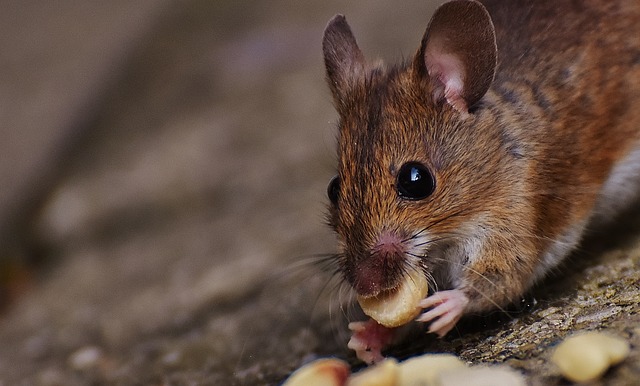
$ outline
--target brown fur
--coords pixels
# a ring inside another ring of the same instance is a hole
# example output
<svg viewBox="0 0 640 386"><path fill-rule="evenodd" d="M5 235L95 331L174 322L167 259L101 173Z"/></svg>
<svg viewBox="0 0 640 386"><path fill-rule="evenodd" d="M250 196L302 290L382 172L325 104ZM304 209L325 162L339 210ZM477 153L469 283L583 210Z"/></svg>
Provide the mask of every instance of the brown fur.
<svg viewBox="0 0 640 386"><path fill-rule="evenodd" d="M461 288L470 299L467 313L503 306L521 296L538 278L543 255L571 229L589 221L603 186L616 163L640 146L640 3L636 0L510 0L483 1L495 25L498 63L494 81L485 95L463 95L471 114L462 113L438 96L442 85L429 75L423 58L428 32L414 60L389 69L366 64L344 19L334 21L339 27L328 27L323 48L329 81L339 115L338 174L341 181L338 203L330 207L330 220L338 235L342 252L341 269L350 283L365 296L395 287L409 264L401 253L393 257L373 250L382 232L390 232L406 239L427 227L434 241L420 261L420 267L435 278L438 289ZM416 201L402 200L396 190L396 176L400 166L409 161L420 161L436 174L436 191L428 198ZM474 55L468 55L463 59L466 68L474 68ZM464 81L466 89L478 90L473 79ZM553 257L562 260L566 253Z"/></svg>

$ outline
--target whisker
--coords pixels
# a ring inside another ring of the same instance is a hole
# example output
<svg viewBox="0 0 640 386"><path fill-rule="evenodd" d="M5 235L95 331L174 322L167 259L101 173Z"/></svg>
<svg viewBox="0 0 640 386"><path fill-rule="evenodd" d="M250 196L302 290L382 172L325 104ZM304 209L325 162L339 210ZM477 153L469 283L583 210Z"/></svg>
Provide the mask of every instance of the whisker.
<svg viewBox="0 0 640 386"><path fill-rule="evenodd" d="M343 299L341 302L341 310L342 314L347 320L351 320L353 316L352 311L353 313L353 306L355 299L355 293L350 285L346 281L342 281L341 288L341 296ZM348 305L346 311L344 305Z"/></svg>
<svg viewBox="0 0 640 386"><path fill-rule="evenodd" d="M475 274L479 277L483 279L488 283L494 288L501 292L505 293L504 292L503 288L498 285L492 280L485 275L473 268L472 267L463 265L464 269L471 272Z"/></svg>
<svg viewBox="0 0 640 386"><path fill-rule="evenodd" d="M323 272L332 271L337 264L338 266L345 257L339 253L327 253L323 254L307 255L295 258L290 262L281 267L274 272L275 279L301 273L302 272L309 272L312 267L311 271L318 269Z"/></svg>
<svg viewBox="0 0 640 386"><path fill-rule="evenodd" d="M446 235L448 236L441 236L441 237L428 240L425 241L414 245L414 247L420 247L431 244L446 240L453 239L456 237L452 236Z"/></svg>
<svg viewBox="0 0 640 386"><path fill-rule="evenodd" d="M482 291L475 287L470 283L471 284L469 284L472 289L479 294L490 303L498 310L501 312L506 313L508 314L507 310L498 303L492 298L490 296L486 294Z"/></svg>
<svg viewBox="0 0 640 386"><path fill-rule="evenodd" d="M345 280L339 268L335 267L330 277L324 283L315 299L313 309L311 313L311 318L315 317L321 299L327 299L328 304L324 305L328 310L328 316L330 325L330 329L334 332L334 337L339 345L347 338L344 336L346 323L343 323L344 319L350 320L349 315L349 310L353 301L353 292L348 284Z"/></svg>
<svg viewBox="0 0 640 386"><path fill-rule="evenodd" d="M420 230L416 233L403 240L402 239L402 243L407 242L416 238L434 226L435 226L441 223L441 222L449 220L454 217L464 214L466 212L463 210L459 210L457 211L452 213L444 217L437 220L437 221L433 222Z"/></svg>

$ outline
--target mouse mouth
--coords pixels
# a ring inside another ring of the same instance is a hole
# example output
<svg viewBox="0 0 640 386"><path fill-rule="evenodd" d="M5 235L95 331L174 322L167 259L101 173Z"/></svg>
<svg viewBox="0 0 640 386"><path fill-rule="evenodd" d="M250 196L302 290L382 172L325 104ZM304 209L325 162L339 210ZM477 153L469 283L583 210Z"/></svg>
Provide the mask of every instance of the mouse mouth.
<svg viewBox="0 0 640 386"><path fill-rule="evenodd" d="M357 263L350 269L347 270L347 279L350 283L358 295L364 298L371 298L396 291L400 286L404 278L406 269L405 265L406 261L404 257L375 254L368 258Z"/></svg>
<svg viewBox="0 0 640 386"><path fill-rule="evenodd" d="M389 264L382 264L376 259L368 259L359 263L351 270L347 271L347 279L358 295L364 298L370 298L378 296L384 293L389 293L398 289L401 282L402 274L401 266L389 266Z"/></svg>
<svg viewBox="0 0 640 386"><path fill-rule="evenodd" d="M355 258L347 259L345 270L345 277L360 297L371 298L398 290L404 279L407 270L412 268L407 266L410 260L402 237L395 233L385 231L380 234L377 242L368 252L355 254Z"/></svg>
<svg viewBox="0 0 640 386"><path fill-rule="evenodd" d="M400 290L401 286L401 282L397 282L399 283L392 288L386 289L382 289L375 294L363 295L359 293L358 292L358 297L363 299L370 300L374 300L387 298L395 296Z"/></svg>

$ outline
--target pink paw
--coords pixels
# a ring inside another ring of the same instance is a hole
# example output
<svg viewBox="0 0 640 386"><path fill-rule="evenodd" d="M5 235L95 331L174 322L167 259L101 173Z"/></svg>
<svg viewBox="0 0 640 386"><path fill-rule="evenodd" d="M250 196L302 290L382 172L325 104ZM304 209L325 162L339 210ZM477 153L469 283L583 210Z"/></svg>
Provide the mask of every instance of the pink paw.
<svg viewBox="0 0 640 386"><path fill-rule="evenodd" d="M432 308L423 314L416 320L422 322L432 322L429 327L429 332L434 333L441 337L445 336L456 324L462 316L469 300L465 294L459 290L450 290L438 292L422 300L418 305L423 308Z"/></svg>
<svg viewBox="0 0 640 386"><path fill-rule="evenodd" d="M382 350L394 341L394 334L392 329L385 327L371 319L365 322L351 322L348 326L352 332L352 336L347 346L351 349L355 351L357 357L364 362L368 364L373 364L383 360Z"/></svg>

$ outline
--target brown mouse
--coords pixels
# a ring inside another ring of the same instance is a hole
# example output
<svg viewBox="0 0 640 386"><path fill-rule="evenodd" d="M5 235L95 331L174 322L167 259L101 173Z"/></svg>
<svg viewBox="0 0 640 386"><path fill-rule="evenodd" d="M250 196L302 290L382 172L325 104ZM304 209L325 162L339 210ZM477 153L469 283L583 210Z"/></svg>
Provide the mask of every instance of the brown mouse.
<svg viewBox="0 0 640 386"><path fill-rule="evenodd" d="M425 310L417 320L430 323L429 330L443 337L465 315L501 308L516 300L555 267L577 246L589 225L609 219L636 198L640 182L640 3L636 0L525 0L481 1L456 0L442 4L431 19L416 55L409 61L391 67L366 62L344 17L338 14L328 23L322 43L328 81L339 116L337 176L329 183L329 220L338 237L340 247L334 264L359 296L371 297L398 287L409 271L420 270L429 280L432 293L418 305ZM381 358L380 352L393 334L372 321L351 324L354 334L349 345L365 361L372 362Z"/></svg>

